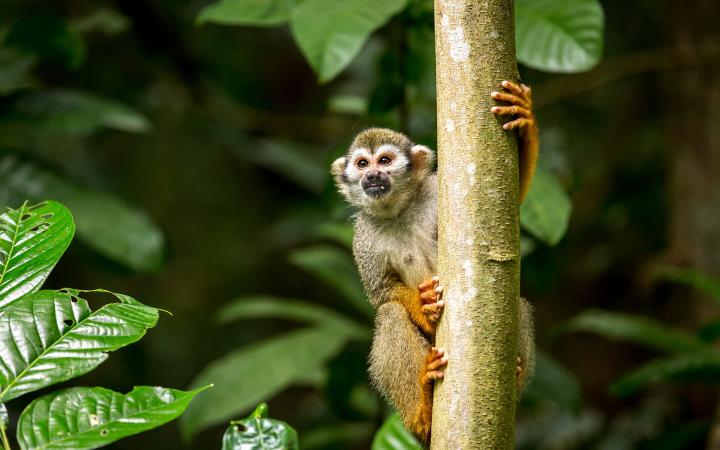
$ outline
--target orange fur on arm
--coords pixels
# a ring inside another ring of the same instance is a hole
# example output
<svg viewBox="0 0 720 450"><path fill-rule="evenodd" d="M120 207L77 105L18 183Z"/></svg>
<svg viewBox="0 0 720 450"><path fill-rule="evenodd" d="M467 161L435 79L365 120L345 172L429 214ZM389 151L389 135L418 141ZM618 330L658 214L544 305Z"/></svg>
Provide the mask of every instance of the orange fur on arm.
<svg viewBox="0 0 720 450"><path fill-rule="evenodd" d="M390 291L390 299L403 305L407 311L411 321L425 333L431 336L435 334L435 324L429 321L422 311L422 304L420 297L419 290L409 288L403 284L399 283Z"/></svg>
<svg viewBox="0 0 720 450"><path fill-rule="evenodd" d="M520 204L524 200L526 196L536 169L539 150L539 135L537 126L533 125L529 130L521 134L519 158L520 184Z"/></svg>

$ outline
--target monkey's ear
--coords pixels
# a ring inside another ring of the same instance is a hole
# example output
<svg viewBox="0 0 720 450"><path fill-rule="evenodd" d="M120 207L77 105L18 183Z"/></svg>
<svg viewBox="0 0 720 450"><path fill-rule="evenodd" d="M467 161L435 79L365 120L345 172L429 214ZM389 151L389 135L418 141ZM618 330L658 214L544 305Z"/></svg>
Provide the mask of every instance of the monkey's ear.
<svg viewBox="0 0 720 450"><path fill-rule="evenodd" d="M331 164L331 173L336 177L337 177L341 176L345 169L347 164L347 160L346 157L341 157L337 159Z"/></svg>
<svg viewBox="0 0 720 450"><path fill-rule="evenodd" d="M410 151L410 155L412 162L413 167L418 168L427 169L431 168L434 162L434 153L431 149L423 145L417 144L412 147Z"/></svg>

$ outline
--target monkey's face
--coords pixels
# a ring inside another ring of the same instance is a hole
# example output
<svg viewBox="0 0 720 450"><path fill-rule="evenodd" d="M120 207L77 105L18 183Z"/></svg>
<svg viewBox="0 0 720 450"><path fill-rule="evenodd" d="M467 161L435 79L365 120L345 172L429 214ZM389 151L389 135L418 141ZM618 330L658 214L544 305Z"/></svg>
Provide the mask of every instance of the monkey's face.
<svg viewBox="0 0 720 450"><path fill-rule="evenodd" d="M404 135L387 129L369 129L358 135L346 156L337 159L331 167L339 190L352 205L382 214L398 210L415 192L427 173L433 157L432 151L426 147L412 144Z"/></svg>

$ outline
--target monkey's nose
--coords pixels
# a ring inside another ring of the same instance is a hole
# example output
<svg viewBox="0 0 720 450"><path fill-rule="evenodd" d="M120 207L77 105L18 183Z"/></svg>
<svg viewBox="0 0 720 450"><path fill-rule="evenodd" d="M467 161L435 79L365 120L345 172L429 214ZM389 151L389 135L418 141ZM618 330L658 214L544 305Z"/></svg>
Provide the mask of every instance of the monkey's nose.
<svg viewBox="0 0 720 450"><path fill-rule="evenodd" d="M374 169L370 170L366 172L366 177L369 182L374 182L379 180L380 176L379 171Z"/></svg>

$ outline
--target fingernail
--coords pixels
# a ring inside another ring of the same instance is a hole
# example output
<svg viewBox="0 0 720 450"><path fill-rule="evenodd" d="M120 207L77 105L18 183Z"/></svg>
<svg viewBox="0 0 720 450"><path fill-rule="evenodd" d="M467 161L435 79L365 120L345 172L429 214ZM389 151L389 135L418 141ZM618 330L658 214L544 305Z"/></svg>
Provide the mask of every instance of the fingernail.
<svg viewBox="0 0 720 450"><path fill-rule="evenodd" d="M495 97L499 95L499 92L492 92L491 95L493 97Z"/></svg>
<svg viewBox="0 0 720 450"><path fill-rule="evenodd" d="M491 107L491 112L497 112L499 109L499 107Z"/></svg>
<svg viewBox="0 0 720 450"><path fill-rule="evenodd" d="M445 302L441 300L436 303L440 306L444 306L445 303L443 303Z"/></svg>

